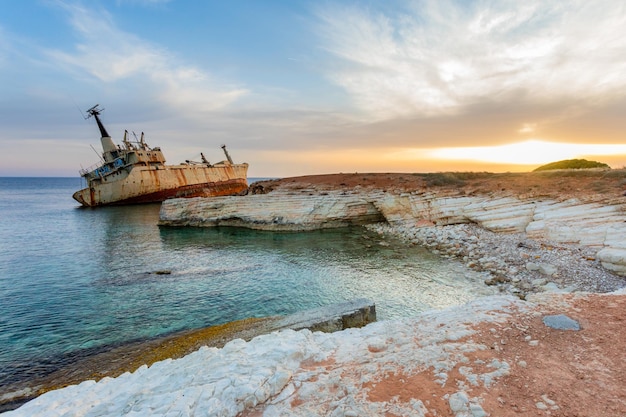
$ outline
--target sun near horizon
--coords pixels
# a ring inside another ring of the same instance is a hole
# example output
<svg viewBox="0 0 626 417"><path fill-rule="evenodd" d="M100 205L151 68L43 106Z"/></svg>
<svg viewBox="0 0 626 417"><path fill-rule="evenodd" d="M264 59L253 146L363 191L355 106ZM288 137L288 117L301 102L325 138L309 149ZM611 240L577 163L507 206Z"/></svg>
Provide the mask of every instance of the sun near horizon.
<svg viewBox="0 0 626 417"><path fill-rule="evenodd" d="M437 172L452 171L529 172L542 165L563 160L576 159L584 159L605 163L613 169L621 169L626 167L626 145L614 144L590 144L553 142L539 139L530 139L501 145L428 148L394 148L335 150L304 150L300 152L276 151L262 151L257 154L257 165L250 167L251 177L286 177L308 175L357 172L361 173L372 172ZM280 172L275 171L277 160L282 162Z"/></svg>

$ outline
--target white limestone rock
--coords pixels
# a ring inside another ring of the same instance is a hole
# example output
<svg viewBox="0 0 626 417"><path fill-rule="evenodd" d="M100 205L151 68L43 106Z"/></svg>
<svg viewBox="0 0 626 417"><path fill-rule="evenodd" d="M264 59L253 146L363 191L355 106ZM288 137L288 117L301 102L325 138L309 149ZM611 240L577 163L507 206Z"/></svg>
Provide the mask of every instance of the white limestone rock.
<svg viewBox="0 0 626 417"><path fill-rule="evenodd" d="M365 224L383 220L378 210L369 200L357 194L329 193L325 195L311 195L271 194L206 198L177 199L167 200L162 203L159 225L208 227L221 226L236 226L262 230L301 231Z"/></svg>
<svg viewBox="0 0 626 417"><path fill-rule="evenodd" d="M605 247L597 253L597 256L604 268L614 272L619 275L626 275L626 248Z"/></svg>
<svg viewBox="0 0 626 417"><path fill-rule="evenodd" d="M380 191L330 192L320 193L313 190L300 190L300 193L275 191L270 194L209 198L176 199L164 201L161 210L160 225L183 226L237 226L263 230L300 231L356 225L385 221L395 226L448 225L466 223L474 223L490 231L502 233L524 233L531 238L563 243L573 243L599 250L598 256L603 266L616 273L626 276L626 203L584 202L572 198L564 201L522 199L511 196L504 197L439 195L435 192L419 192L399 194L385 193ZM542 268L542 274L551 275L557 272L550 268Z"/></svg>

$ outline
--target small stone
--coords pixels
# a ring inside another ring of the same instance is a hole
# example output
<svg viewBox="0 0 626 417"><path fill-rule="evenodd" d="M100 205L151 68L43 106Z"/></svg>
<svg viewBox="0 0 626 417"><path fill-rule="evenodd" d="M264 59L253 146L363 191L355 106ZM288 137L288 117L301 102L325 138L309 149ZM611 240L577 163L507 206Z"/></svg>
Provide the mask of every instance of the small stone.
<svg viewBox="0 0 626 417"><path fill-rule="evenodd" d="M535 263L531 262L528 262L526 265L526 269L529 271L535 271L539 270L539 265Z"/></svg>
<svg viewBox="0 0 626 417"><path fill-rule="evenodd" d="M536 408L542 410L546 410L549 408L542 402L537 402L536 404Z"/></svg>
<svg viewBox="0 0 626 417"><path fill-rule="evenodd" d="M518 366L523 367L521 368L526 368L527 366L527 365L526 361L521 360L517 362Z"/></svg>
<svg viewBox="0 0 626 417"><path fill-rule="evenodd" d="M557 267L554 266L550 264L545 263L541 263L539 266L539 272L545 275L551 276L557 273L558 271Z"/></svg>
<svg viewBox="0 0 626 417"><path fill-rule="evenodd" d="M565 315L557 315L545 316L543 319L543 323L547 326L559 330L571 330L576 331L580 330L580 326L578 322L572 319Z"/></svg>
<svg viewBox="0 0 626 417"><path fill-rule="evenodd" d="M556 402L548 397L546 394L543 394L541 397L546 404L550 406L555 406L556 404Z"/></svg>
<svg viewBox="0 0 626 417"><path fill-rule="evenodd" d="M484 410L479 404L477 404L473 403L469 405L470 412L472 417L487 417L488 415Z"/></svg>
<svg viewBox="0 0 626 417"><path fill-rule="evenodd" d="M532 285L536 287L542 286L542 285L546 284L547 281L544 279L536 279L532 281Z"/></svg>
<svg viewBox="0 0 626 417"><path fill-rule="evenodd" d="M562 292L562 291L558 286L558 285L552 282L546 284L542 287L544 291L549 292Z"/></svg>
<svg viewBox="0 0 626 417"><path fill-rule="evenodd" d="M539 342L538 340L531 340L529 343L529 345L535 347L533 346L538 346Z"/></svg>
<svg viewBox="0 0 626 417"><path fill-rule="evenodd" d="M466 393L462 391L460 391L450 395L449 400L448 400L450 408L454 413L459 413L467 410L469 402L469 399Z"/></svg>

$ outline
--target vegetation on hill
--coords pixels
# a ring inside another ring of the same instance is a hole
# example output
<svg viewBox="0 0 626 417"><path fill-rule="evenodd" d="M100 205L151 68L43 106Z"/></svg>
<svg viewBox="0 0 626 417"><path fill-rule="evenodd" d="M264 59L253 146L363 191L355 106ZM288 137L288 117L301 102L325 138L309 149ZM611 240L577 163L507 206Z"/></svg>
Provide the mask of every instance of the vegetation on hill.
<svg viewBox="0 0 626 417"><path fill-rule="evenodd" d="M537 168L532 172L543 171L561 169L581 169L600 168L604 168L611 169L607 164L595 161L590 161L583 159L571 159L569 160L564 160L547 164Z"/></svg>

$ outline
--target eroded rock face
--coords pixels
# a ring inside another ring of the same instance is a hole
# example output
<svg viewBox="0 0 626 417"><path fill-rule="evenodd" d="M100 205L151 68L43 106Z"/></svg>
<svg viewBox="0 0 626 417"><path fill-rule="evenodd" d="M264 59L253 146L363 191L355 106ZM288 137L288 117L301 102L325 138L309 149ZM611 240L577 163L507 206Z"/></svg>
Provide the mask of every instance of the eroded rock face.
<svg viewBox="0 0 626 417"><path fill-rule="evenodd" d="M368 224L385 220L380 212L369 199L358 194L330 193L310 195L265 194L211 198L172 199L162 203L159 225L176 226L197 226L201 227L230 226L244 227L261 230L290 231L300 231Z"/></svg>
<svg viewBox="0 0 626 417"><path fill-rule="evenodd" d="M440 195L436 192L419 192L399 194L385 193L381 191L339 192L318 192L307 190L297 193L276 190L266 194L210 198L175 199L164 202L161 209L160 224L171 226L237 226L263 230L290 231L299 231L367 224L384 221L394 225L409 225L415 227L469 223L475 223L488 230L501 233L525 233L531 238L578 244L598 249L597 256L607 270L626 276L626 203L604 202L584 202L574 199L559 201L552 199L527 199L510 196L501 197Z"/></svg>

